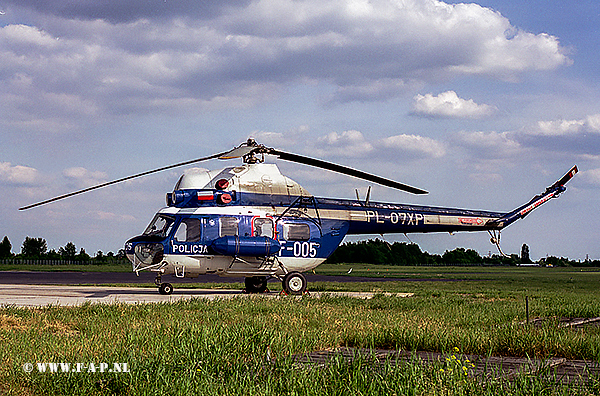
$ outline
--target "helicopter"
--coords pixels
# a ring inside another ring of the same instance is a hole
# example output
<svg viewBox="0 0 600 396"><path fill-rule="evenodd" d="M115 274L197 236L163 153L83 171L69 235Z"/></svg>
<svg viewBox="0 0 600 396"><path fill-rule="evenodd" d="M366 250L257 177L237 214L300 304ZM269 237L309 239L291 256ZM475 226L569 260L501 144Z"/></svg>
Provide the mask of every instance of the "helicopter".
<svg viewBox="0 0 600 396"><path fill-rule="evenodd" d="M428 194L425 190L345 166L268 147L250 139L228 151L136 174L76 191L20 208L25 210L96 189L165 170L215 159L242 159L242 163L214 171L192 168L185 172L166 196L166 206L157 212L143 233L128 240L124 248L126 256L131 262L133 272L150 271L156 274L155 283L160 294L173 294L173 284L161 281L163 276L171 275L177 278L194 278L206 274L217 274L224 277L244 277L245 291L250 294L267 292L267 282L272 279L281 280L283 293L302 296L307 290L307 281L303 273L314 269L328 258L347 235L367 234L487 231L500 252L500 231L515 221L525 217L535 209L564 192L566 183L579 171L574 165L564 176L525 204L509 212L498 212L378 202L371 202L369 189L365 200L357 199L339 199L314 196L296 182L281 173L276 164L265 163L265 154L284 160L328 170L414 194Z"/></svg>

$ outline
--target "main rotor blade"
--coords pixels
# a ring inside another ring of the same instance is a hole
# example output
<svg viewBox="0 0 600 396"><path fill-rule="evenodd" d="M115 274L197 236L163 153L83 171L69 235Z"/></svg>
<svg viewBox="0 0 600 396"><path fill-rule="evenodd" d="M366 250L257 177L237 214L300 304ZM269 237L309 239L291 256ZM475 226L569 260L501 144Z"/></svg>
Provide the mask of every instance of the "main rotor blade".
<svg viewBox="0 0 600 396"><path fill-rule="evenodd" d="M266 151L266 153L276 155L281 159L302 164L310 165L316 167L355 177L411 193L416 194L427 194L428 192L424 190L401 183L375 175L341 165L321 160L281 151L271 148Z"/></svg>
<svg viewBox="0 0 600 396"><path fill-rule="evenodd" d="M243 157L251 153L252 152L257 150L257 146L251 146L243 145L238 147L237 147L223 154L223 155L219 156L219 159L233 159Z"/></svg>
<svg viewBox="0 0 600 396"><path fill-rule="evenodd" d="M191 164L221 157L229 153L232 150L220 153L209 156L183 162L163 167L129 176L96 185L76 191L62 195L36 203L19 208L19 210L26 210L63 199L94 190L133 179L166 170Z"/></svg>

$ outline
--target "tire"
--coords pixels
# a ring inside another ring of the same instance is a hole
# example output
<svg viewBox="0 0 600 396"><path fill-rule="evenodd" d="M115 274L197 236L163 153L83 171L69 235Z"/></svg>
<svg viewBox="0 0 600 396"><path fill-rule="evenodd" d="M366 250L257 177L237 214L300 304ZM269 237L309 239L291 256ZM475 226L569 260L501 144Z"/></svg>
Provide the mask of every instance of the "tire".
<svg viewBox="0 0 600 396"><path fill-rule="evenodd" d="M292 295L302 295L306 291L307 287L307 281L305 277L302 273L296 272L289 272L284 278L282 282L283 289L287 294Z"/></svg>
<svg viewBox="0 0 600 396"><path fill-rule="evenodd" d="M173 286L169 283L161 283L159 286L159 293L163 295L169 295L173 293Z"/></svg>
<svg viewBox="0 0 600 396"><path fill-rule="evenodd" d="M245 277L245 288L247 293L264 293L267 289L267 281L266 277L254 276L256 277Z"/></svg>

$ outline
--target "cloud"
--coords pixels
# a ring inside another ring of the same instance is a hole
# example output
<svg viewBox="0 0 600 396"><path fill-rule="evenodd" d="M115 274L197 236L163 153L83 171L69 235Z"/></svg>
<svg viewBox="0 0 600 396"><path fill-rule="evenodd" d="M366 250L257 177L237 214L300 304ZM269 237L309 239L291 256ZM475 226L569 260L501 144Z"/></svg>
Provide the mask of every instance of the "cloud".
<svg viewBox="0 0 600 396"><path fill-rule="evenodd" d="M488 117L492 115L497 111L496 107L483 104L477 104L472 99L466 100L461 98L453 91L447 91L435 96L431 94L421 95L415 95L414 100L412 114L420 116L438 118L471 118L476 119Z"/></svg>
<svg viewBox="0 0 600 396"><path fill-rule="evenodd" d="M515 135L523 145L545 150L559 155L572 157L577 156L584 158L591 155L596 157L600 155L600 114L594 114L583 118L577 119L562 119L539 121L532 127L524 128L517 133Z"/></svg>
<svg viewBox="0 0 600 396"><path fill-rule="evenodd" d="M600 133L600 114L594 114L583 119L567 120L563 119L547 121L539 121L536 128L525 131L526 134L537 136L548 136L552 137L563 136L570 136L589 133L594 134Z"/></svg>
<svg viewBox="0 0 600 396"><path fill-rule="evenodd" d="M10 122L26 128L32 121L53 123L59 129L61 118L75 123L104 116L165 112L169 114L219 108L247 107L275 99L293 84L320 83L332 86L335 91L328 103L383 100L398 96L408 86L473 74L511 80L528 71L553 69L571 63L555 36L520 31L498 12L473 4L448 4L435 0L406 1L378 0L368 3L352 0L317 0L291 1L269 0L211 2L134 1L130 2L87 1L77 2L63 0L48 2L8 0L5 4L29 24L10 24L0 28L0 55L2 62L0 100L5 114L12 114Z"/></svg>
<svg viewBox="0 0 600 396"><path fill-rule="evenodd" d="M4 4L11 4L31 8L41 13L69 18L93 21L99 19L106 20L112 23L124 23L142 19L165 19L187 15L194 18L207 19L217 16L230 6L242 6L250 1L243 0L223 0L216 2L207 1L199 2L192 0L171 1L155 0L131 0L123 2L116 2L108 0L90 0L42 2L34 0L25 0L13 1L7 0Z"/></svg>
<svg viewBox="0 0 600 396"><path fill-rule="evenodd" d="M310 131L310 126L302 125L287 131L285 133L268 131L255 131L250 134L249 137L253 138L260 144L264 144L268 146L281 147L295 147L299 142L303 142L306 138L306 134Z"/></svg>
<svg viewBox="0 0 600 396"><path fill-rule="evenodd" d="M39 174L37 170L30 167L18 165L13 166L10 162L0 162L0 184L15 186L32 186L38 183Z"/></svg>
<svg viewBox="0 0 600 396"><path fill-rule="evenodd" d="M63 174L74 188L86 188L106 181L107 176L106 173L99 171L90 171L82 167L74 167L63 170Z"/></svg>
<svg viewBox="0 0 600 396"><path fill-rule="evenodd" d="M379 147L385 150L391 150L396 153L409 155L419 157L427 157L438 158L444 156L446 151L444 144L431 138L415 135L402 134L385 138L378 142Z"/></svg>
<svg viewBox="0 0 600 396"><path fill-rule="evenodd" d="M360 131L354 130L348 130L340 133L334 132L319 137L312 142L312 146L307 149L311 156L327 158L331 157L352 158L364 158L375 159L388 157L391 151L395 156L400 155L405 158L407 157L411 159L420 158L438 158L444 156L446 151L444 143L428 137L402 134L374 140L367 139ZM281 134L278 138L286 141L287 135ZM311 142L309 138L307 142L310 146Z"/></svg>
<svg viewBox="0 0 600 396"><path fill-rule="evenodd" d="M579 176L584 183L587 183L591 185L600 187L600 168L595 168L597 169L591 169L580 172Z"/></svg>
<svg viewBox="0 0 600 396"><path fill-rule="evenodd" d="M317 145L315 148L315 155L320 156L356 157L363 157L369 155L374 149L373 145L365 139L361 132L354 130L348 130L341 133L333 132L330 133L317 139Z"/></svg>
<svg viewBox="0 0 600 396"><path fill-rule="evenodd" d="M513 157L523 154L525 149L518 141L513 138L511 133L507 132L500 133L492 131L493 132L460 132L454 141L459 145L468 149L475 153L476 158L495 160L496 159Z"/></svg>

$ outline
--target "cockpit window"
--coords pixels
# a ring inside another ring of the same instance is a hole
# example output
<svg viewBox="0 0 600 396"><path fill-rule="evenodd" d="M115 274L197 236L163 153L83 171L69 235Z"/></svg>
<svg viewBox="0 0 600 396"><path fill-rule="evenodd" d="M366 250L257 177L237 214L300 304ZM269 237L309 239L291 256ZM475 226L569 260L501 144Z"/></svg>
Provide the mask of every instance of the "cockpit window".
<svg viewBox="0 0 600 396"><path fill-rule="evenodd" d="M165 237L170 233L172 227L175 220L173 217L161 214L157 214L144 232L143 236L144 235L149 235Z"/></svg>

